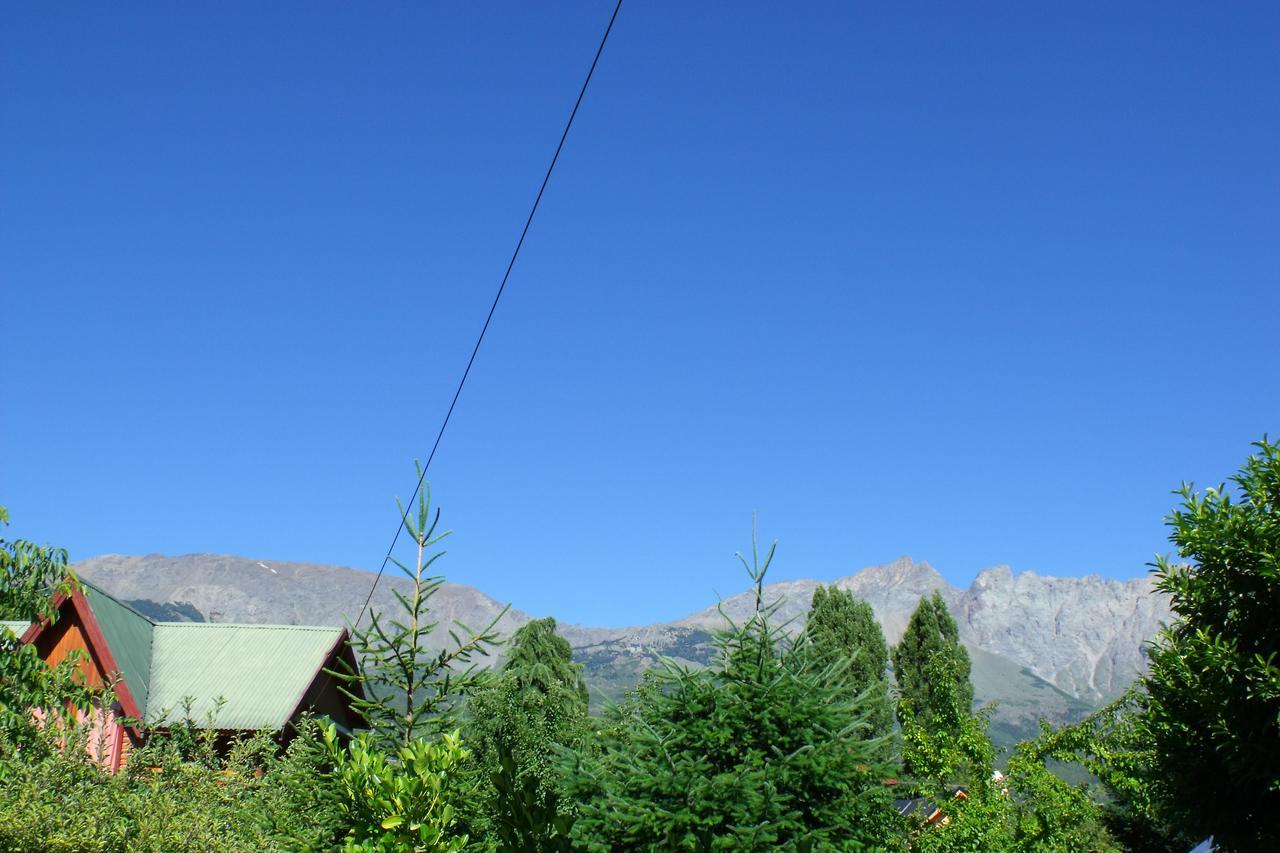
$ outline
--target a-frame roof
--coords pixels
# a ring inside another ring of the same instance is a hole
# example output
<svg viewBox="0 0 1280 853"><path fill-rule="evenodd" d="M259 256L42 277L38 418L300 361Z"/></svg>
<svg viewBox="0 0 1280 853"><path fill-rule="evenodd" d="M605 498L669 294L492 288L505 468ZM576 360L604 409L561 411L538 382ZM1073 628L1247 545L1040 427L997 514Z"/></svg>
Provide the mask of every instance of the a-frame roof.
<svg viewBox="0 0 1280 853"><path fill-rule="evenodd" d="M139 710L139 717L145 719L148 703L154 623L142 614L88 583L81 582L86 600L123 680Z"/></svg>
<svg viewBox="0 0 1280 853"><path fill-rule="evenodd" d="M97 653L122 678L117 690L126 713L151 726L165 727L182 721L189 714L194 723L223 730L280 729L289 722L321 670L334 664L346 645L347 630L337 627L170 622L156 622L89 583L79 581L80 589L54 600L65 616L70 608L78 614ZM31 625L22 638L31 643L50 625L43 622Z"/></svg>

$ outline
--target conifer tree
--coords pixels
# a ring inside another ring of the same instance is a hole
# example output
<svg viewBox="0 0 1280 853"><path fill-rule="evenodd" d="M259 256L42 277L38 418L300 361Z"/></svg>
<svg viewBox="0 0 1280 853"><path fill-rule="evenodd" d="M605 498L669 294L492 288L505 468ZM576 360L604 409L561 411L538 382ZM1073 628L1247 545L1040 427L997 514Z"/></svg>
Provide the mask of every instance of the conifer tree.
<svg viewBox="0 0 1280 853"><path fill-rule="evenodd" d="M743 560L755 586L757 606L747 622L716 633L717 661L710 669L693 669L668 660L609 718L599 755L577 755L570 769L570 788L582 804L572 833L576 846L589 850L638 849L654 850L882 849L892 844L897 822L881 779L889 771L890 739L865 737L873 713L865 697L852 697L835 672L815 669L803 633L793 646L772 619L777 606L763 601L763 582L774 548L761 563L753 541L752 562Z"/></svg>
<svg viewBox="0 0 1280 853"><path fill-rule="evenodd" d="M939 592L935 591L931 597L922 597L899 644L893 650L892 656L899 695L899 720L904 723L908 712L915 720L927 724L934 716L945 717L954 704L967 711L972 707L973 689L970 677L971 664L967 651L959 641L958 628ZM944 677L948 684L940 683L939 675Z"/></svg>
<svg viewBox="0 0 1280 853"><path fill-rule="evenodd" d="M845 661L844 679L854 697L868 691L873 712L869 734L877 737L890 733L893 723L893 706L889 695L887 675L889 660L888 646L870 603L855 597L847 590L819 585L815 590L805 627L805 632L812 654L820 664L829 665Z"/></svg>
<svg viewBox="0 0 1280 853"><path fill-rule="evenodd" d="M475 694L470 703L470 717L465 733L481 783L480 811L471 817L474 833L506 849L569 850L568 834L575 806L564 794L558 757L561 749L585 749L591 732L588 710L588 696L580 665L573 663L570 644L556 633L556 620L548 618L528 622L513 634L500 674L491 685Z"/></svg>
<svg viewBox="0 0 1280 853"><path fill-rule="evenodd" d="M407 594L393 588L399 612L392 616L371 609L367 627L351 626L352 646L359 660L359 671L337 670L329 673L347 684L361 684L363 695L340 686L372 729L376 746L393 752L411 746L417 739L445 734L457 727L458 699L484 683L486 674L480 671L474 657L486 656L498 638L495 628L505 609L484 628L476 631L458 622L446 629L448 640L435 635L441 624L431 617L430 601L444 583L444 578L428 572L445 551L432 551L450 532L437 532L440 512L430 506L430 488L428 483L420 490L415 521L397 499L401 521L416 553L413 568L393 557L392 561L412 583ZM421 465L416 466L421 481Z"/></svg>
<svg viewBox="0 0 1280 853"><path fill-rule="evenodd" d="M557 634L555 619L549 617L528 622L516 631L512 637L501 671L506 676L514 679L520 690L531 689L547 694L564 691L573 696L584 709L589 702L581 665L572 662L572 650L567 640Z"/></svg>

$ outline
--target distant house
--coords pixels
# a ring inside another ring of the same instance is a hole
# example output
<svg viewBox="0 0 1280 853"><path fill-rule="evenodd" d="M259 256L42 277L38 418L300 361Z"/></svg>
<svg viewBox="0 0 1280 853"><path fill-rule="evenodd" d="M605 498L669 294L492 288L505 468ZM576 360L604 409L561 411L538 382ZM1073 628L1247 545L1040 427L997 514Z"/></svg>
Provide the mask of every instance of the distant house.
<svg viewBox="0 0 1280 853"><path fill-rule="evenodd" d="M893 801L895 810L902 816L914 815L927 825L934 826L945 826L949 824L950 819L941 806L928 798L920 797L897 799ZM968 801L969 797L966 790L961 787L951 789L951 798L960 801Z"/></svg>
<svg viewBox="0 0 1280 853"><path fill-rule="evenodd" d="M35 645L43 661L55 667L76 649L86 653L80 668L88 686L97 688L115 682L116 704L92 722L91 751L106 768L117 771L150 731L162 731L189 718L198 726L212 725L222 736L265 729L288 734L288 728L304 711L327 716L347 732L360 720L325 669L355 662L345 628L154 621L83 580L78 590L53 599L60 618L32 623L3 623L26 643Z"/></svg>

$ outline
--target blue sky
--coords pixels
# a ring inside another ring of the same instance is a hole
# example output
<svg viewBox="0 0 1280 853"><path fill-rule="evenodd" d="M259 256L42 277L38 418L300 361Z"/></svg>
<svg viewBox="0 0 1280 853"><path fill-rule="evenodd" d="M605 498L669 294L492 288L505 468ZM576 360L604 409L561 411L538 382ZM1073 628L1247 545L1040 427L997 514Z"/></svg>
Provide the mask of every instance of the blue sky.
<svg viewBox="0 0 1280 853"><path fill-rule="evenodd" d="M744 585L733 551L748 545L753 510L763 537L781 539L773 577L835 578L909 552L959 584L998 562L1047 574L1135 577L1166 543L1162 520L1179 480L1213 483L1231 474L1263 432L1280 433L1280 108L1280 5L1259 4L707 4L636 2L626 5L429 479L453 535L443 571L530 612L599 625L676 618ZM8 5L0 21L0 258L4 405L0 431L0 495L20 536L67 545L73 555L211 552L376 567L395 528L394 498L413 489L412 459L426 455L612 5L593 3L426 4Z"/></svg>

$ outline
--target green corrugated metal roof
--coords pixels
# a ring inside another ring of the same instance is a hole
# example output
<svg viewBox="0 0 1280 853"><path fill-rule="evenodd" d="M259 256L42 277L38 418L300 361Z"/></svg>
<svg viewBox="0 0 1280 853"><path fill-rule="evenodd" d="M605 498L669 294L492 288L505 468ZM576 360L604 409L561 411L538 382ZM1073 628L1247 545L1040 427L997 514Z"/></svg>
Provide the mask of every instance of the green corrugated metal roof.
<svg viewBox="0 0 1280 853"><path fill-rule="evenodd" d="M337 642L342 629L329 627L245 625L210 623L156 623L152 651L151 689L145 721L153 725L178 722L184 717L183 699L192 697L191 720L202 726L213 711L215 729L278 729L284 725ZM226 700L218 709L218 698Z"/></svg>
<svg viewBox="0 0 1280 853"><path fill-rule="evenodd" d="M145 715L148 702L149 674L151 670L153 631L156 623L92 585L82 581L86 598L125 682L141 713Z"/></svg>
<svg viewBox="0 0 1280 853"><path fill-rule="evenodd" d="M179 723L187 712L183 701L191 699L190 715L195 724L204 725L212 712L214 728L236 730L283 727L338 641L343 629L335 627L229 624L219 623L155 622L92 585L82 582L87 600L125 682L137 702L144 722L150 726ZM19 636L29 623L7 622Z"/></svg>

